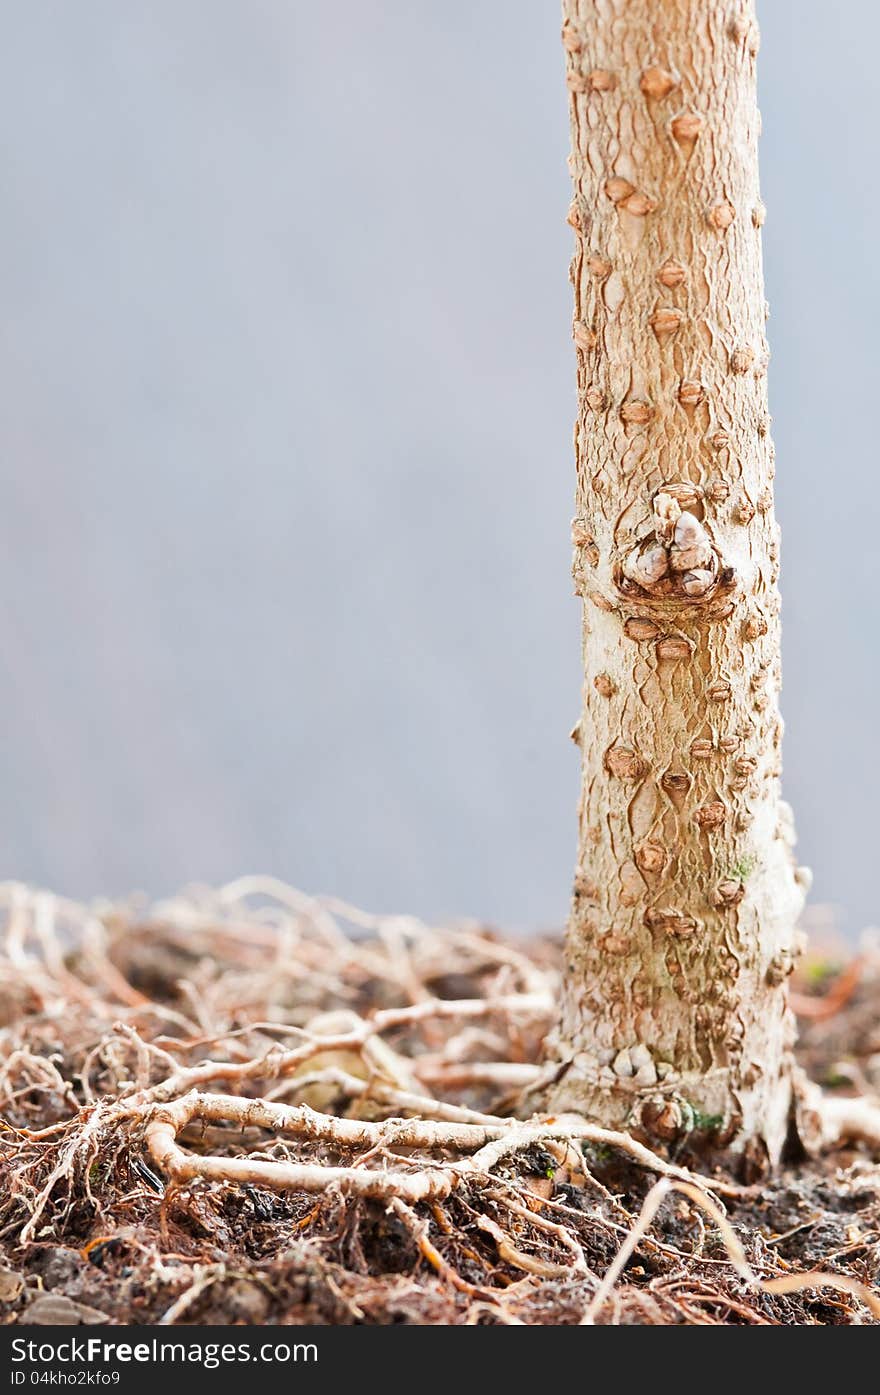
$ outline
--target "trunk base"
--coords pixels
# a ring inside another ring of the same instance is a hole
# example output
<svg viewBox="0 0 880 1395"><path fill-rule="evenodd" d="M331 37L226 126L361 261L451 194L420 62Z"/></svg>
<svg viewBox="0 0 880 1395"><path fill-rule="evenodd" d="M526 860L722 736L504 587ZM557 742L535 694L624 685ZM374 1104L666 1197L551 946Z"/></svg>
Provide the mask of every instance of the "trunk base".
<svg viewBox="0 0 880 1395"><path fill-rule="evenodd" d="M641 1085L631 1078L609 1080L583 1068L584 1053L556 1052L540 1079L522 1096L521 1111L549 1114L575 1113L609 1129L626 1131L650 1147L665 1152L679 1160L687 1156L699 1167L719 1166L751 1183L767 1175L789 1154L801 1131L797 1124L797 1073L793 1053L784 1059L770 1087L766 1081L762 1090L732 1089L729 1071L677 1075L673 1081Z"/></svg>

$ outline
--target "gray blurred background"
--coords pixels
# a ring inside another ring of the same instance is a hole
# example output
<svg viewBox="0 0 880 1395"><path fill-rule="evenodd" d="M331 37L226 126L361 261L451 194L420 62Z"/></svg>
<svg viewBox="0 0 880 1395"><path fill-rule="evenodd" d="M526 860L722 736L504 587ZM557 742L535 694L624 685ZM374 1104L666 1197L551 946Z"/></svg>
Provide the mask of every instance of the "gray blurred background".
<svg viewBox="0 0 880 1395"><path fill-rule="evenodd" d="M578 615L569 580L574 364L569 335L567 121L555 0L77 0L3 0L0 72L2 340L0 438L1 873L82 897L266 871L382 909L479 916L521 927L557 925L565 915L575 842L576 754L566 735L578 709ZM762 9L763 178L779 508L784 534L786 780L819 901L836 902L850 931L877 916L877 461L878 214L875 59L880 13L868 0L845 0L830 28L825 0L767 0Z"/></svg>

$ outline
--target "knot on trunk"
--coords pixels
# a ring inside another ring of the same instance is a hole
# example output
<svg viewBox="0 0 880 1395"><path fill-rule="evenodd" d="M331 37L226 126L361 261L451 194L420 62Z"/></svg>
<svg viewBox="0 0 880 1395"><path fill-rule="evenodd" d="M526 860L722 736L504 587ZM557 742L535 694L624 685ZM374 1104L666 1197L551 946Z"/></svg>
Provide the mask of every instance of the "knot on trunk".
<svg viewBox="0 0 880 1395"><path fill-rule="evenodd" d="M682 498L690 502L689 494L696 501L696 493L685 486L671 486L660 490L653 499L654 528L631 551L623 561L618 580L619 589L627 596L642 596L653 600L702 603L737 585L734 569L724 565L722 557L711 541L702 523L695 513L682 507Z"/></svg>
<svg viewBox="0 0 880 1395"><path fill-rule="evenodd" d="M645 914L644 919L647 926L652 930L659 931L680 939L687 939L694 935L700 927L698 921L691 915L678 909L667 906L656 906L648 908Z"/></svg>

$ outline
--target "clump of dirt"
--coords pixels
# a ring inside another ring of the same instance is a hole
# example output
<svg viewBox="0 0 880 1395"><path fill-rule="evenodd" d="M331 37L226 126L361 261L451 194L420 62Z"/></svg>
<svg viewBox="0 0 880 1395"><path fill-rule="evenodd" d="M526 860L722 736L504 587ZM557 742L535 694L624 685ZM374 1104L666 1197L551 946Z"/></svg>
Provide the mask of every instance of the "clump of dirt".
<svg viewBox="0 0 880 1395"><path fill-rule="evenodd" d="M688 1171L686 1147L662 1156L590 1126L530 1128L514 1118L518 1092L533 1081L556 995L560 954L555 938L513 944L481 926L455 925L437 932L409 917L371 917L338 902L308 898L272 880L247 879L216 892L200 891L158 906L104 905L89 909L14 885L0 891L3 937L0 958L0 1319L6 1323L337 1324L440 1323L862 1325L880 1322L880 1166L855 1148L789 1164L770 1182L752 1188ZM830 1088L864 1094L880 1085L880 952L869 943L847 964L812 956L795 985L805 1067Z"/></svg>

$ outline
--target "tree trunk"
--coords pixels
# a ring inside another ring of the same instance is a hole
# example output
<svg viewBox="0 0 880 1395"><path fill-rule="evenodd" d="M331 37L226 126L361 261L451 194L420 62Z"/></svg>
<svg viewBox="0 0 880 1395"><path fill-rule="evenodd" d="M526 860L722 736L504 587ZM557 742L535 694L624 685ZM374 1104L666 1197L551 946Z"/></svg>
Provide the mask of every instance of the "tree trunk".
<svg viewBox="0 0 880 1395"><path fill-rule="evenodd" d="M579 399L574 574L584 604L584 710L574 734L582 750L579 856L568 935L562 1019L550 1052L559 1067L549 1098L551 1108L583 1111L605 1124L776 1161L791 1114L792 1018L785 998L807 872L793 865L791 816L780 797L778 529L773 514L773 457L766 398L766 309L762 279L755 70L758 33L750 0L564 0L564 33L570 101L574 198L569 217L578 239L572 268Z"/></svg>

